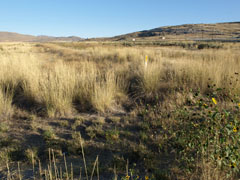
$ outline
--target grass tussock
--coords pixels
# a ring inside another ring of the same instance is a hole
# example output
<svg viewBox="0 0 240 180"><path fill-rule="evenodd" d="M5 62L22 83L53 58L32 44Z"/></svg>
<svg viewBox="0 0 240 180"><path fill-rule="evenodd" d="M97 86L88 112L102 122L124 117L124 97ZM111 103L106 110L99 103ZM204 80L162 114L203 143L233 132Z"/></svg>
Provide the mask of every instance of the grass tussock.
<svg viewBox="0 0 240 180"><path fill-rule="evenodd" d="M160 59L159 61L149 63L143 67L140 67L139 70L138 75L140 80L139 87L140 93L141 91L144 96L150 96L150 97L158 94L160 90L162 84L163 70L163 63Z"/></svg>
<svg viewBox="0 0 240 180"><path fill-rule="evenodd" d="M2 119L11 117L11 116L13 112L12 101L12 97L11 93L9 93L7 92L6 94L1 91L0 92L0 116Z"/></svg>
<svg viewBox="0 0 240 180"><path fill-rule="evenodd" d="M71 112L72 108L72 102L74 95L74 90L76 82L76 78L75 76L76 74L73 68L72 68L60 63L60 64L54 66L54 68L41 74L39 77L38 86L38 90L35 95L37 101L45 107L47 112L48 116L53 117L57 115L66 115Z"/></svg>

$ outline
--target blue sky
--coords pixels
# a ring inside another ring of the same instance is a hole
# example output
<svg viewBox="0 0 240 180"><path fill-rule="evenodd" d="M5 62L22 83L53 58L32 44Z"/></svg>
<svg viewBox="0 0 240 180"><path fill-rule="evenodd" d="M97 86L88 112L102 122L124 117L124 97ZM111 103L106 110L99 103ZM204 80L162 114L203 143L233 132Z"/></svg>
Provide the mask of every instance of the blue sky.
<svg viewBox="0 0 240 180"><path fill-rule="evenodd" d="M189 23L209 23L235 21L240 21L240 0L154 0L2 0L0 3L0 31L18 32L19 33L37 35L66 36L74 35L86 38L89 37L107 37L141 30L145 30L168 25L177 25Z"/></svg>

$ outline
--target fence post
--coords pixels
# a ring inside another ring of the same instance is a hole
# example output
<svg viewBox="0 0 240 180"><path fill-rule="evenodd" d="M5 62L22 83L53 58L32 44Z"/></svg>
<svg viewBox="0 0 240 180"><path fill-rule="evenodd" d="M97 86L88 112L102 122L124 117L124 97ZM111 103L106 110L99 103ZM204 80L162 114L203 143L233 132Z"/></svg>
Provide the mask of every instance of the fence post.
<svg viewBox="0 0 240 180"><path fill-rule="evenodd" d="M147 68L148 58L147 54L145 57L145 68Z"/></svg>

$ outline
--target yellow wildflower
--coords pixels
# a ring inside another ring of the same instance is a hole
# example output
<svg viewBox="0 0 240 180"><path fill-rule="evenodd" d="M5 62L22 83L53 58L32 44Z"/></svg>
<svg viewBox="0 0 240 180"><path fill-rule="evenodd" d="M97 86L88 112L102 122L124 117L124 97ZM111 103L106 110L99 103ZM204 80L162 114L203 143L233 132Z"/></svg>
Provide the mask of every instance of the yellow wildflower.
<svg viewBox="0 0 240 180"><path fill-rule="evenodd" d="M145 180L149 180L149 177L147 176L145 176Z"/></svg>
<svg viewBox="0 0 240 180"><path fill-rule="evenodd" d="M240 103L238 103L238 107L240 108Z"/></svg>
<svg viewBox="0 0 240 180"><path fill-rule="evenodd" d="M217 102L215 98L212 98L212 99L213 102L216 106Z"/></svg>
<svg viewBox="0 0 240 180"><path fill-rule="evenodd" d="M236 167L236 163L232 163L230 164L231 168L235 168Z"/></svg>
<svg viewBox="0 0 240 180"><path fill-rule="evenodd" d="M128 175L126 175L126 179L129 180L130 176Z"/></svg>
<svg viewBox="0 0 240 180"><path fill-rule="evenodd" d="M233 129L233 132L235 132L235 134L238 130L237 126L236 128L235 126Z"/></svg>
<svg viewBox="0 0 240 180"><path fill-rule="evenodd" d="M193 126L196 127L199 125L195 123L194 122Z"/></svg>

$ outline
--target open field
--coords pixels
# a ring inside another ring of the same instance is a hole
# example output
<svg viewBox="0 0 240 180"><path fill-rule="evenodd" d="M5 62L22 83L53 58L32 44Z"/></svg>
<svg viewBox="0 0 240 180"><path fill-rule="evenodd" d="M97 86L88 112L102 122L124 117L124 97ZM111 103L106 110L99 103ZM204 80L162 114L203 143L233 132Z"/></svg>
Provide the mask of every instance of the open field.
<svg viewBox="0 0 240 180"><path fill-rule="evenodd" d="M153 43L149 42L105 42L41 43L0 43L0 179L68 179L79 178L81 173L82 179L90 179L92 171L94 179L127 179L189 179L240 179L239 167L240 129L240 44L236 43L198 42L190 41Z"/></svg>

